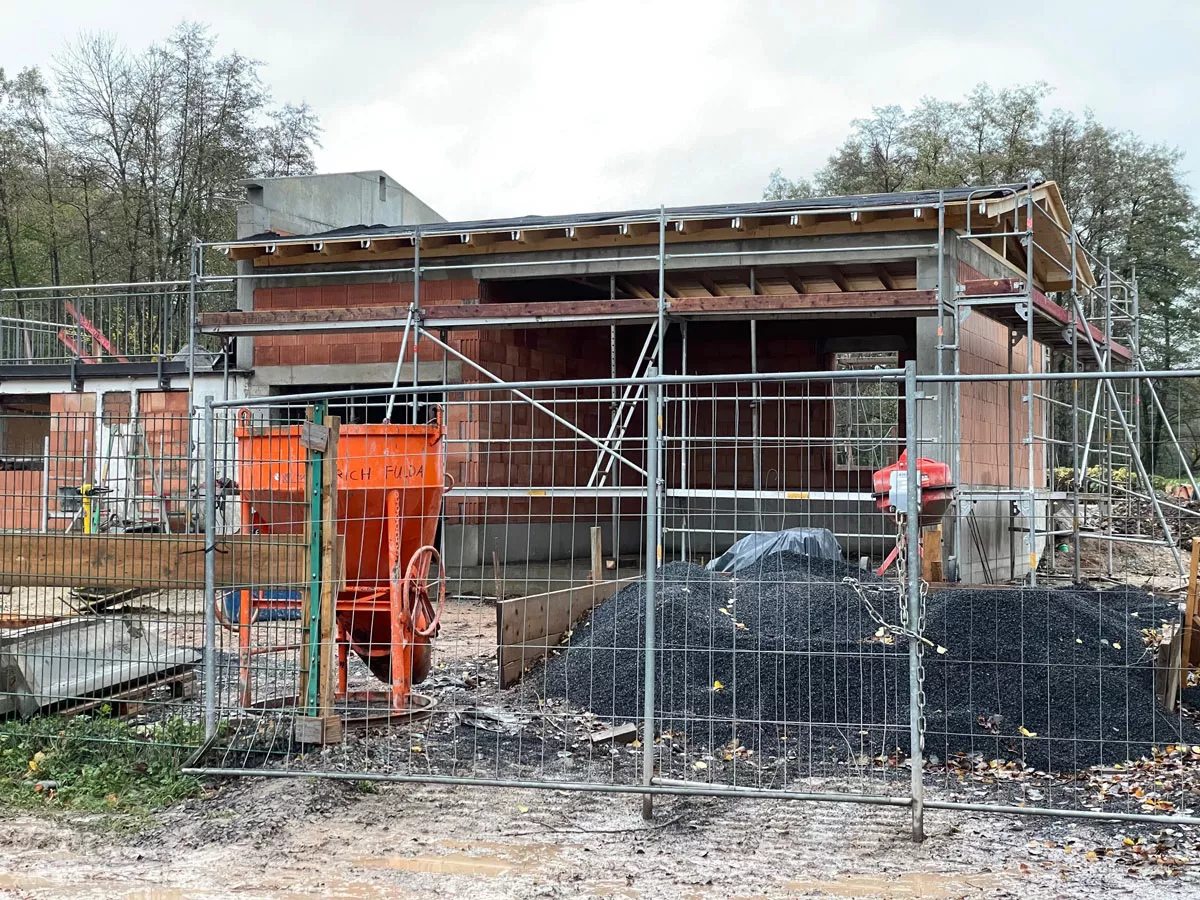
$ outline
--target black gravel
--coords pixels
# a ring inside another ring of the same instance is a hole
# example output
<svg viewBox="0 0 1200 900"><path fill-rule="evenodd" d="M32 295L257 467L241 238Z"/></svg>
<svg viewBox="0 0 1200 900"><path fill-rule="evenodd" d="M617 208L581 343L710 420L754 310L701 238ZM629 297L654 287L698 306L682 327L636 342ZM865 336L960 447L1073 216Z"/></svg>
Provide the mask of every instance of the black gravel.
<svg viewBox="0 0 1200 900"><path fill-rule="evenodd" d="M867 603L888 623L899 623L898 593L887 583L842 563L782 553L729 577L681 562L659 569L656 602L656 713L660 730L695 747L716 750L734 739L762 759L787 756L814 761L869 761L908 753L908 639L880 631ZM1155 744L1183 741L1200 744L1200 734L1188 723L1155 711L1152 664L1140 631L1179 616L1174 607L1132 587L1101 591L1079 586L1071 589L948 590L929 597L925 634L947 652L925 651L926 753L943 759L956 752L979 753L988 758L1022 758L1035 769L1069 771L1139 756ZM566 650L550 660L537 686L618 724L642 719L644 668L644 584L631 585L594 610L589 621L577 627ZM847 575L860 581L861 590L841 582Z"/></svg>
<svg viewBox="0 0 1200 900"><path fill-rule="evenodd" d="M1143 631L1180 618L1177 606L1127 586L1101 590L1080 586L1064 589L950 590L931 597L925 630L949 651L926 664L927 752L944 754L955 751L982 753L986 758L1020 757L1037 770L1065 771L1140 757L1153 746L1184 741L1196 743L1200 735L1189 722L1165 713L1154 698L1153 651L1146 646Z"/></svg>

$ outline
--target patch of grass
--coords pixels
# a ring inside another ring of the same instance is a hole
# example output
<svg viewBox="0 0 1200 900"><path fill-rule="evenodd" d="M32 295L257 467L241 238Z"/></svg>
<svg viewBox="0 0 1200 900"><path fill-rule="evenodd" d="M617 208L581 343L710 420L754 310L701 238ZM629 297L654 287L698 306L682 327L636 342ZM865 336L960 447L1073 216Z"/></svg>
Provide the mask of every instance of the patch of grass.
<svg viewBox="0 0 1200 900"><path fill-rule="evenodd" d="M0 724L0 806L25 810L48 809L121 813L140 817L204 791L200 779L180 772L184 760L203 739L203 727L174 718L150 725L137 725L104 716L39 717L23 722L11 721Z"/></svg>

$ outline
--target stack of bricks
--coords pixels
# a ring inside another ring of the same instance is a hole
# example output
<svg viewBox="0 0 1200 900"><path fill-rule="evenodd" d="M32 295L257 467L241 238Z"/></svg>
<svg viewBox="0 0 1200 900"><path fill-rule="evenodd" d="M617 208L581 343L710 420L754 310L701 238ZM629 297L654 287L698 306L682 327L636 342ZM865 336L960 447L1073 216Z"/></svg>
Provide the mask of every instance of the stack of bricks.
<svg viewBox="0 0 1200 900"><path fill-rule="evenodd" d="M172 502L181 502L187 500L189 484L189 404L187 391L138 392L138 416L141 428L142 444L138 449L137 492L142 497L153 498L151 517L161 515L162 507L156 504L160 496L165 502L168 513L173 511Z"/></svg>
<svg viewBox="0 0 1200 900"><path fill-rule="evenodd" d="M93 462L96 456L95 437L96 395L92 393L66 393L51 395L50 448L49 476L47 480L50 513L64 513L59 496L59 489L78 489L93 479ZM66 527L67 520L51 520L51 526Z"/></svg>

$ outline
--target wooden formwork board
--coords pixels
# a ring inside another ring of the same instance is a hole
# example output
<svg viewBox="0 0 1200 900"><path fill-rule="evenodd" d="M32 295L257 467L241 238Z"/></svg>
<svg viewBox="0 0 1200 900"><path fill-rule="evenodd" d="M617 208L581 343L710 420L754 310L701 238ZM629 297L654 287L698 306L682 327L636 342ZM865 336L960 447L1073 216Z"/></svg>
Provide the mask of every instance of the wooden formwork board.
<svg viewBox="0 0 1200 900"><path fill-rule="evenodd" d="M574 625L597 605L611 597L623 588L641 579L634 577L618 579L503 601L497 604L497 647L499 678L502 688L515 683L529 667L560 645Z"/></svg>

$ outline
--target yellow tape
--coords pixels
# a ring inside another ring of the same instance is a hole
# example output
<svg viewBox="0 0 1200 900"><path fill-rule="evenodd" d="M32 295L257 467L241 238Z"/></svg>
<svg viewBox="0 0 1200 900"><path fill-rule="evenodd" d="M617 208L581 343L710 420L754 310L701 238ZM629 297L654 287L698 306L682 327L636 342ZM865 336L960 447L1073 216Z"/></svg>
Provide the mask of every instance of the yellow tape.
<svg viewBox="0 0 1200 900"><path fill-rule="evenodd" d="M797 500L804 500L809 499L810 495L808 492L787 492L785 496L786 499Z"/></svg>

